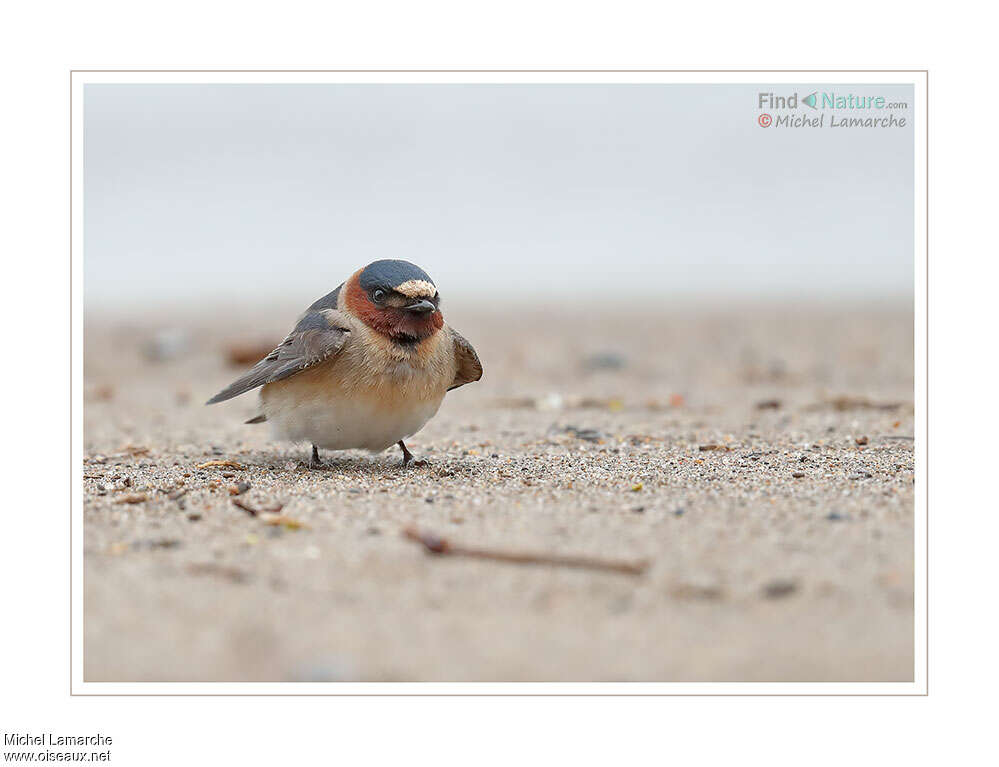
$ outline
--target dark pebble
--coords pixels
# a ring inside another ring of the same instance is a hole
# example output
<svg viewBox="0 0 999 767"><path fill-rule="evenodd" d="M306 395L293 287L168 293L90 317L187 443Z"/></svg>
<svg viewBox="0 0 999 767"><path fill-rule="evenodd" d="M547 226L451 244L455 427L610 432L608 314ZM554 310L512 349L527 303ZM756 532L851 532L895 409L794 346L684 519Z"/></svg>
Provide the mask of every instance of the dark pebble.
<svg viewBox="0 0 999 767"><path fill-rule="evenodd" d="M790 580L775 580L766 584L762 590L764 597L768 599L779 599L787 597L796 592L798 588L797 582Z"/></svg>
<svg viewBox="0 0 999 767"><path fill-rule="evenodd" d="M627 363L626 358L621 354L617 352L608 350L599 352L588 357L584 362L584 368L588 370L617 370L625 367Z"/></svg>

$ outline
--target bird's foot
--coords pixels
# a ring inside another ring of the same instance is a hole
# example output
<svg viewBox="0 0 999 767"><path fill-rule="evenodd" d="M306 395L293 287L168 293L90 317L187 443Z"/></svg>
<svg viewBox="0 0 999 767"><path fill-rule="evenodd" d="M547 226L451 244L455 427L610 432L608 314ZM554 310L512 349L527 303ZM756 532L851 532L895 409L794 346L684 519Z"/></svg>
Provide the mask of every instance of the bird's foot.
<svg viewBox="0 0 999 767"><path fill-rule="evenodd" d="M407 466L413 459L413 455L408 449L403 440L399 440L398 445L401 449L403 453L403 466Z"/></svg>
<svg viewBox="0 0 999 767"><path fill-rule="evenodd" d="M312 453L307 467L314 470L327 468L327 465L320 459L317 446L313 444L312 447Z"/></svg>
<svg viewBox="0 0 999 767"><path fill-rule="evenodd" d="M414 467L420 467L427 466L428 462L422 459L413 461L414 457L412 453L407 448L403 440L401 440L397 443L403 452L403 459L402 464L405 468L412 462Z"/></svg>

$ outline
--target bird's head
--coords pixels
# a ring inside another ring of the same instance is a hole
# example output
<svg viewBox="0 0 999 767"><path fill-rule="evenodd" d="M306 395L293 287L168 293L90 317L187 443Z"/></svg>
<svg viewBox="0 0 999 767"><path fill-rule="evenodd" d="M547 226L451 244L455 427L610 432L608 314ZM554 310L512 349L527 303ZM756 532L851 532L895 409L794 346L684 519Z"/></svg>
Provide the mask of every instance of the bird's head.
<svg viewBox="0 0 999 767"><path fill-rule="evenodd" d="M440 296L431 278L418 266L403 260L380 260L372 263L352 275L345 285L344 305L346 309L372 329L401 344L415 344L434 335L445 324L440 310Z"/></svg>

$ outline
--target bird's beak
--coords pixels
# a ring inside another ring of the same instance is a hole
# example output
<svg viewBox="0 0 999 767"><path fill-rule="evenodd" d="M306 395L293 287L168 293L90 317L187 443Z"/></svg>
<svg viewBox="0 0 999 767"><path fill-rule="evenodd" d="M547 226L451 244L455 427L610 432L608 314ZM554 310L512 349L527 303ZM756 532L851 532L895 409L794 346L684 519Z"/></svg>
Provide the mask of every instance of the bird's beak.
<svg viewBox="0 0 999 767"><path fill-rule="evenodd" d="M421 299L406 306L404 310L418 314L424 314L436 311L437 307L434 303L426 299Z"/></svg>

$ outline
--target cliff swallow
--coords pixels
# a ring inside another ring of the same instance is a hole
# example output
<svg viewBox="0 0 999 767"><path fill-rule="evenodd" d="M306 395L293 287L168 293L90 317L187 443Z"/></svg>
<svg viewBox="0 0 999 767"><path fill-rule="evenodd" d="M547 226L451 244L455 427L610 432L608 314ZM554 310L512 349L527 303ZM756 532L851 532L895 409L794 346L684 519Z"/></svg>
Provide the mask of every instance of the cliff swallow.
<svg viewBox="0 0 999 767"><path fill-rule="evenodd" d="M210 399L206 404L221 402L260 387L261 414L246 423L269 423L276 438L312 444L312 465L320 464L318 449L365 449L377 453L397 443L402 450L404 466L413 458L403 440L417 432L436 414L447 391L480 379L483 371L476 353L467 340L445 323L440 308L440 295L432 279L418 266L402 260L379 260L358 271L337 288L311 305L282 343L244 375Z"/></svg>

